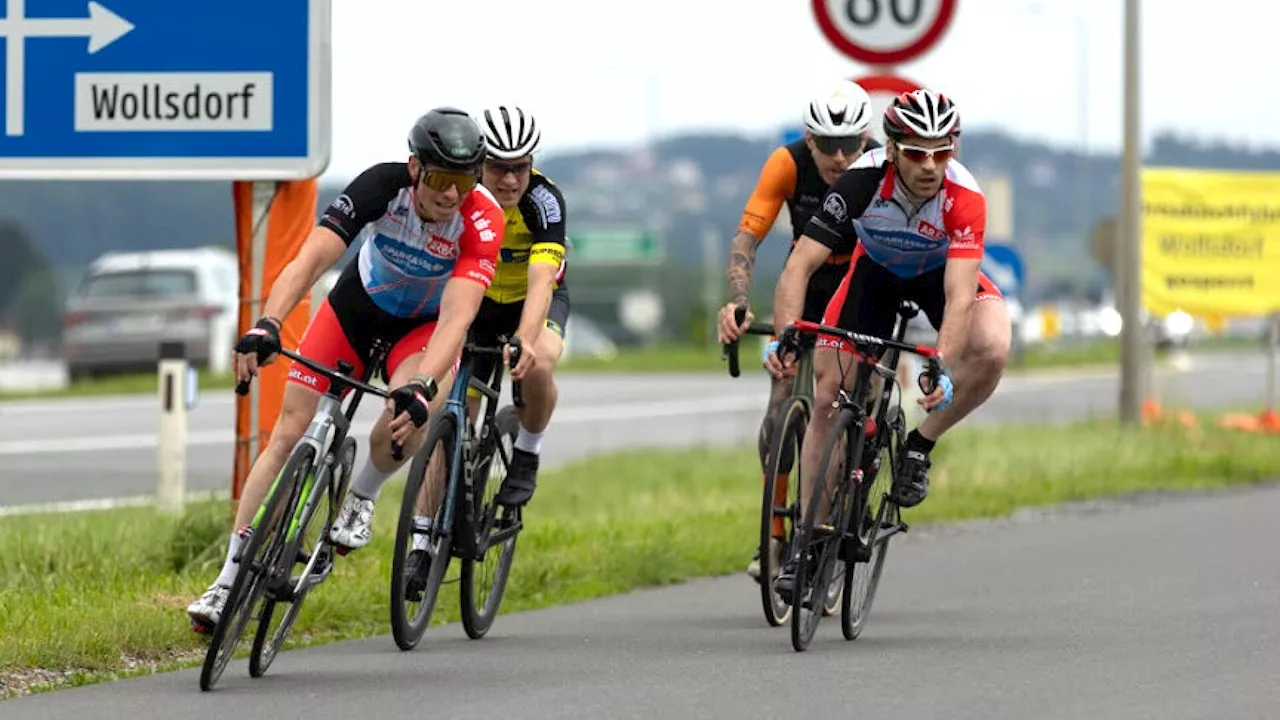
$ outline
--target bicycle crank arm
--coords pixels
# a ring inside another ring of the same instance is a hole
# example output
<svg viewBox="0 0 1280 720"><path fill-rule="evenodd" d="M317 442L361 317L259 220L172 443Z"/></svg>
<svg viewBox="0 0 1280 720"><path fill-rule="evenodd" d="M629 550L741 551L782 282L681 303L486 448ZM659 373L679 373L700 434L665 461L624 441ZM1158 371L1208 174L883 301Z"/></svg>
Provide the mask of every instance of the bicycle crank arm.
<svg viewBox="0 0 1280 720"><path fill-rule="evenodd" d="M291 594L296 597L304 591L322 583L328 576L332 570L334 564L330 552L326 549L327 541L323 539L317 543L316 549L312 552L308 561L302 572L291 590ZM326 554L330 555L329 560L317 575L312 574L320 558Z"/></svg>
<svg viewBox="0 0 1280 720"><path fill-rule="evenodd" d="M491 547L501 544L521 531L523 526L522 521L516 521L514 524L506 526L489 535L488 539L484 546L479 553L481 555Z"/></svg>

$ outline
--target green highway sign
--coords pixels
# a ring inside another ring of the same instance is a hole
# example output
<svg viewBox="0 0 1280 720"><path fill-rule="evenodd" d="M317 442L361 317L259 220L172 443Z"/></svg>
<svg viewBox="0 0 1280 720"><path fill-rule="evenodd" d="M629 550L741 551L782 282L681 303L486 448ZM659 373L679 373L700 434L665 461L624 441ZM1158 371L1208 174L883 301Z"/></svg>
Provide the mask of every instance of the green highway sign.
<svg viewBox="0 0 1280 720"><path fill-rule="evenodd" d="M570 263L601 264L650 264L663 262L664 256L664 248L660 238L650 231L637 229L610 229L581 231L571 234L569 259Z"/></svg>

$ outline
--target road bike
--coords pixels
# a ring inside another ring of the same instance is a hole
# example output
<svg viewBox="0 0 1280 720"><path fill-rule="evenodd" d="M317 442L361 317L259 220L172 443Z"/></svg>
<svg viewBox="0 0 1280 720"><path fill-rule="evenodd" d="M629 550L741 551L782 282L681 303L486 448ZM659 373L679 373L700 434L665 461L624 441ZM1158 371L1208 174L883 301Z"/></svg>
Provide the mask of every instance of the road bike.
<svg viewBox="0 0 1280 720"><path fill-rule="evenodd" d="M328 530L336 519L348 489L357 450L357 441L349 435L353 416L365 393L389 399L390 392L367 384L376 369L381 367L391 347L380 339L374 341L372 355L361 378L352 378L353 365L340 360L335 370L282 347L278 354L302 363L331 381L302 437L297 441L249 526L249 534L237 559L239 569L218 623L212 628L196 627L211 634L200 676L200 689L211 691L230 661L251 619L258 621L249 657L249 676L261 677L272 663L292 627L305 598L331 575L335 556L346 552L330 543ZM238 383L236 394L247 394L249 382ZM392 443L392 455L399 461L403 449ZM349 389L352 393L344 411L343 396Z"/></svg>
<svg viewBox="0 0 1280 720"><path fill-rule="evenodd" d="M442 584L459 580L462 623L467 636L475 640L483 637L491 627L500 606L514 558L517 537L523 528L522 508L499 505L495 498L510 466L518 425L516 409L524 406L519 380L512 383L513 404L498 410L504 363L494 362L492 377L486 380L473 375L474 359L486 355L501 357L505 347L510 348L509 367L514 368L522 351L519 337L500 337L496 346L465 345L456 377L442 412L435 414L425 443L413 459L404 490L396 537L390 588L390 611L393 640L402 651L416 648L428 626ZM467 388L479 391L480 401L474 422L468 414ZM446 581L445 577L452 558L460 559L460 577ZM425 508L439 504L429 522L420 522ZM443 485L443 496L431 504L424 501L434 493Z"/></svg>
<svg viewBox="0 0 1280 720"><path fill-rule="evenodd" d="M852 389L848 391L843 363L834 424L824 444L816 478L807 508L790 550L797 569L790 594L792 642L795 651L806 650L824 613L812 611L814 597L828 598L830 584L838 577L837 566L843 566L842 632L847 640L855 640L864 629L883 569L890 538L909 529L891 495L892 481L901 460L906 433L901 390L896 381L900 352L914 353L925 360L925 369L917 378L922 391L929 392L939 379L941 370L936 348L903 342L909 320L920 311L917 305L906 300L899 305L897 327L891 340L800 320L785 329L779 339L778 356L797 353L802 335L814 335L836 341L842 354L853 356L856 368ZM829 509L822 522L818 522L821 500L829 495Z"/></svg>
<svg viewBox="0 0 1280 720"><path fill-rule="evenodd" d="M792 606L775 589L772 580L778 573L781 558L772 548L790 548L794 534L794 524L799 515L799 486L801 449L813 407L813 370L812 357L813 343L802 337L796 361L797 370L790 396L777 408L773 436L763 462L763 492L761 504L760 536L757 557L760 563L759 584L763 612L768 623L774 627L786 624L790 616ZM739 339L723 344L722 357L727 360L730 375L735 378L740 376ZM833 615L839 607L843 584L833 583L823 613ZM743 335L772 336L775 328L769 324L756 322L749 325ZM745 319L745 308L736 308L735 321L740 327Z"/></svg>

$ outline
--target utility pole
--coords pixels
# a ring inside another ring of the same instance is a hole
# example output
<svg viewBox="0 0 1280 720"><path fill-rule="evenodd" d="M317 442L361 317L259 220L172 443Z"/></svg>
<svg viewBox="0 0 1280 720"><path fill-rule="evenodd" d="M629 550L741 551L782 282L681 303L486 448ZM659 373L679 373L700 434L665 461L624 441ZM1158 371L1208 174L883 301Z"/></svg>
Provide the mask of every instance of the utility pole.
<svg viewBox="0 0 1280 720"><path fill-rule="evenodd" d="M1139 0L1124 0L1124 118L1123 153L1121 179L1122 193L1121 219L1118 240L1121 246L1120 282L1125 292L1117 293L1122 319L1121 379L1119 416L1122 423L1134 423L1140 419L1142 402L1147 397L1150 359L1149 344L1145 342L1141 316L1143 292L1141 283L1142 203L1141 180L1142 150L1140 107L1140 41Z"/></svg>

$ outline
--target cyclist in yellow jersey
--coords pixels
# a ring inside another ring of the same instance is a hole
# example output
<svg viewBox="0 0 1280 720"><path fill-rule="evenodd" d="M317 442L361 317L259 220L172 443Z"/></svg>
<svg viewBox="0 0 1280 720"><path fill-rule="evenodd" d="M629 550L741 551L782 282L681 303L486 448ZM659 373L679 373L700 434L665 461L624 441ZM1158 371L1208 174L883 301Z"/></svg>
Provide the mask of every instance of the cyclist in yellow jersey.
<svg viewBox="0 0 1280 720"><path fill-rule="evenodd" d="M495 343L497 335L513 333L521 339L523 352L510 377L521 380L525 407L519 410L520 425L511 464L497 500L511 506L527 504L534 492L542 438L551 418L558 394L552 373L562 353L570 304L565 279L566 259L565 202L559 190L550 179L533 168L533 153L540 139L540 129L533 116L516 106L497 106L486 109L477 120L485 136L488 156L483 166L481 181L504 209L506 224L497 272L471 328L476 342ZM476 358L475 371L478 377L488 377L491 362Z"/></svg>

